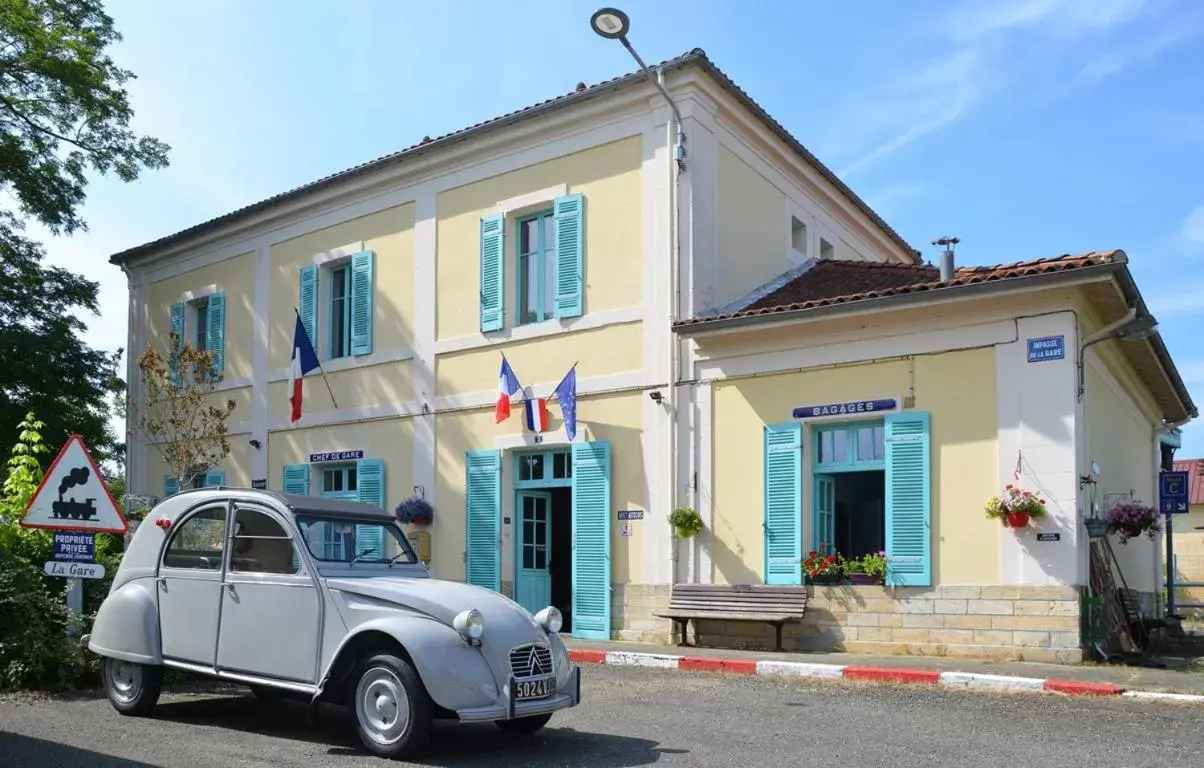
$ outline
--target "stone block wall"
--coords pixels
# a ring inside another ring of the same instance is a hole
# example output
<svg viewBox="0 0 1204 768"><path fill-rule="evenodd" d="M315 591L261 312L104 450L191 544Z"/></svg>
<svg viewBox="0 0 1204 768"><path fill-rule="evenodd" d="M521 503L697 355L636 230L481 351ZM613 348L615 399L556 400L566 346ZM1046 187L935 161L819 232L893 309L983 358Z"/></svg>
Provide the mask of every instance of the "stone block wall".
<svg viewBox="0 0 1204 768"><path fill-rule="evenodd" d="M890 588L867 586L808 587L810 597L803 624L784 627L783 646L786 650L973 657L1068 663L1082 661L1079 589L1063 586L945 586L930 588ZM615 639L673 645L673 622L652 616L653 611L669 604L670 585L614 585L612 619ZM703 646L772 651L776 635L772 626L750 622L692 621L689 640Z"/></svg>

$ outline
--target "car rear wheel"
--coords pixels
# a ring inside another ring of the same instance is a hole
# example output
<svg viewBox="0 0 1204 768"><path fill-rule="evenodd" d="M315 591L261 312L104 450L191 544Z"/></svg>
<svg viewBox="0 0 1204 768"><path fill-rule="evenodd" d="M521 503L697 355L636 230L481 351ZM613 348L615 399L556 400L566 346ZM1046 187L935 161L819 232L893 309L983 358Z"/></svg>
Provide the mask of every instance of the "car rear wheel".
<svg viewBox="0 0 1204 768"><path fill-rule="evenodd" d="M524 717L508 720L495 721L498 727L509 733L527 735L535 733L547 725L552 716L551 712L546 714Z"/></svg>
<svg viewBox="0 0 1204 768"><path fill-rule="evenodd" d="M352 702L355 715L357 733L361 741L370 752L382 757L399 758L415 756L425 747L429 740L432 727L433 705L426 690L412 665L392 653L381 653L369 657L360 666Z"/></svg>
<svg viewBox="0 0 1204 768"><path fill-rule="evenodd" d="M136 716L145 715L154 707L160 696L163 678L163 668L159 666L144 665L106 657L102 663L102 676L106 693L113 707L121 714Z"/></svg>

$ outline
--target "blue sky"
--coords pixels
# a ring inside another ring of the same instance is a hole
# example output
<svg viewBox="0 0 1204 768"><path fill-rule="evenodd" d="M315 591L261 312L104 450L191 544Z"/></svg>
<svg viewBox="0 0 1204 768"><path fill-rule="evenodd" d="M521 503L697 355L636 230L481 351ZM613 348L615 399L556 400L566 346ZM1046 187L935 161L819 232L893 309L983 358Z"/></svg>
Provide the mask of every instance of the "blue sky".
<svg viewBox="0 0 1204 768"><path fill-rule="evenodd" d="M999 0L849 1L622 0L632 19L631 39L649 63L699 47L883 215L906 239L935 261L931 240L946 233L960 236L959 264L986 264L1122 247L1194 398L1204 403L1204 341L1190 329L1204 327L1204 83L1204 4L1190 0ZM189 4L112 0L108 8L126 39L113 51L119 63L139 76L130 86L137 128L172 144L172 167L126 186L106 179L93 183L85 210L90 232L47 242L52 260L101 281L103 314L89 323L91 343L111 349L127 336L125 276L107 263L108 255L432 136L439 135L631 70L634 64L618 44L592 35L587 19L603 3L569 0L472 2L400 0L212 0ZM1181 456L1204 456L1204 426L1188 427Z"/></svg>

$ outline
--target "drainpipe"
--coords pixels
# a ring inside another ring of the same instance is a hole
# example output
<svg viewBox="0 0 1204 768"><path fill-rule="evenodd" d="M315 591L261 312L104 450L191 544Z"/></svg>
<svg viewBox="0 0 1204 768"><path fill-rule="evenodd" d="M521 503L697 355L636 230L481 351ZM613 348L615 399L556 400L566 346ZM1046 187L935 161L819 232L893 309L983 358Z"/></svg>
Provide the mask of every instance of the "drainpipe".
<svg viewBox="0 0 1204 768"><path fill-rule="evenodd" d="M680 378L680 342L672 328L681 315L679 209L679 186L680 174L684 167L685 141L684 128L678 108L670 97L666 87L663 67L657 67L656 84L672 109L673 119L667 124L667 146L673 145L675 138L674 161L668 164L669 232L671 306L669 316L670 340L670 374L671 392L669 400L670 431L669 444L670 475L673 480L670 502L670 511L678 506L677 495L679 491L678 474L680 464L678 431L679 427L678 384ZM670 534L671 584L678 581L679 543L671 529Z"/></svg>
<svg viewBox="0 0 1204 768"><path fill-rule="evenodd" d="M1137 307L1131 307L1124 317L1102 328L1083 339L1079 346L1077 363L1078 383L1077 398L1081 403L1085 394L1085 369L1084 365L1086 348L1112 337L1116 331L1135 320L1137 316Z"/></svg>

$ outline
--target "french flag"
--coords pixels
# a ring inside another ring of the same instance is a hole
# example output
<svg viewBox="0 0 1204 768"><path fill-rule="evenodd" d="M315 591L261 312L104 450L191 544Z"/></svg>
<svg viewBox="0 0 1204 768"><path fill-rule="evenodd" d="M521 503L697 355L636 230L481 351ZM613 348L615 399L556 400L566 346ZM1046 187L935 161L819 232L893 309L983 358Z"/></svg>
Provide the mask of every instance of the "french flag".
<svg viewBox="0 0 1204 768"><path fill-rule="evenodd" d="M524 405L526 425L528 429L537 434L541 434L547 431L548 425L548 417L547 402L546 398L537 398L533 399L525 399Z"/></svg>
<svg viewBox="0 0 1204 768"><path fill-rule="evenodd" d="M303 384L303 376L314 370L320 368L318 358L300 317L297 312L290 368L290 386L291 422L295 423L301 418L302 412Z"/></svg>
<svg viewBox="0 0 1204 768"><path fill-rule="evenodd" d="M521 386L518 380L505 357L503 355L501 368L499 376L498 393L495 408L495 419L498 424L510 417L511 413L511 404L510 399L513 394L520 391Z"/></svg>

